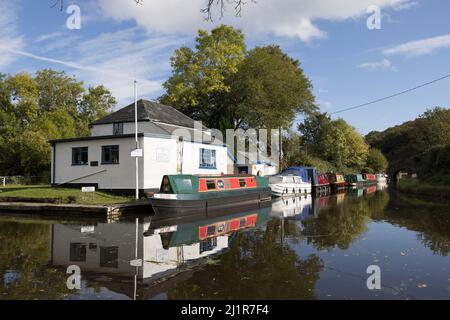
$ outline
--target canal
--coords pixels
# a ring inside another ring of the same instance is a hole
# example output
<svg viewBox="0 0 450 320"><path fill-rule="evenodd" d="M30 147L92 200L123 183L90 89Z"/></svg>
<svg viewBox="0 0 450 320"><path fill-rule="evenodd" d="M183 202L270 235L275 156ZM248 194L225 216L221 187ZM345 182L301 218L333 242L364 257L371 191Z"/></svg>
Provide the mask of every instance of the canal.
<svg viewBox="0 0 450 320"><path fill-rule="evenodd" d="M220 213L174 220L150 216L130 217L118 221L98 220L71 220L61 221L12 216L0 218L0 299L450 299L450 206L436 201L413 199L382 186L376 188L363 189L332 195L274 200L270 207ZM370 290L367 284L369 266L379 266L381 288ZM78 284L75 277L69 279L68 266L79 266L81 273L80 289L68 289ZM137 258L143 261L136 266L129 263Z"/></svg>

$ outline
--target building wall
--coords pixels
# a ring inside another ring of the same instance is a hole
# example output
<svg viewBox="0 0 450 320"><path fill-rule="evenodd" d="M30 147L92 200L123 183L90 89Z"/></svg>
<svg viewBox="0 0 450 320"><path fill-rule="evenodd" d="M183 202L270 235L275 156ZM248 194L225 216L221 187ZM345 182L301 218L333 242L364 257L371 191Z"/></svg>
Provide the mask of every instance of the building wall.
<svg viewBox="0 0 450 320"><path fill-rule="evenodd" d="M198 143L187 142L183 142L183 157L182 174L194 174L215 175L223 173L227 173L227 165L228 159L227 148L222 146L212 145L206 145ZM200 149L202 148L216 150L216 169L204 169L200 168Z"/></svg>
<svg viewBox="0 0 450 320"><path fill-rule="evenodd" d="M113 124L102 124L98 125L93 125L90 130L91 130L91 136L102 136L113 135ZM149 121L139 121L138 124L138 133L153 132L157 131L162 129L157 128L154 124ZM135 122L124 122L123 125L123 134L135 134ZM160 132L163 133L163 131Z"/></svg>
<svg viewBox="0 0 450 320"><path fill-rule="evenodd" d="M70 182L76 184L84 184L97 183L99 189L135 189L135 159L130 156L131 150L135 148L135 142L134 138L118 138L116 139L106 139L86 141L64 142L59 142L55 144L55 176L54 183L58 184ZM108 145L119 145L119 164L101 164L101 147ZM72 165L72 147L88 147L88 165ZM91 161L98 161L98 166L94 167L89 166ZM143 162L140 161L139 171L143 173ZM141 178L140 187L142 190L144 184ZM139 138L141 146L143 142L143 137ZM78 178L83 177L90 174L94 175L79 179Z"/></svg>
<svg viewBox="0 0 450 320"><path fill-rule="evenodd" d="M177 139L163 138L144 137L144 156L143 160L144 166L143 177L144 183L143 185L144 189L159 189L163 176L167 174L177 174Z"/></svg>

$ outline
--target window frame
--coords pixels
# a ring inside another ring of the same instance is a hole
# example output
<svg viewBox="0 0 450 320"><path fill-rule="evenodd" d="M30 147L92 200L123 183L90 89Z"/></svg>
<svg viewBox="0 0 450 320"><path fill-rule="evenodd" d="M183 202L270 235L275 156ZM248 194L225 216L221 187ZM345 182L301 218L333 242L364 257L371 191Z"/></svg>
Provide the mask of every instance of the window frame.
<svg viewBox="0 0 450 320"><path fill-rule="evenodd" d="M106 146L101 146L101 164L104 165L115 165L120 164L120 146L118 145L104 145ZM117 150L117 162L113 162L113 158L112 154L113 148L116 148ZM111 160L109 161L105 161L105 152L106 148L109 148L109 156Z"/></svg>
<svg viewBox="0 0 450 320"><path fill-rule="evenodd" d="M122 122L114 122L113 125L113 135L123 135L124 133L124 123ZM116 127L117 125L118 127L118 128Z"/></svg>
<svg viewBox="0 0 450 320"><path fill-rule="evenodd" d="M217 153L215 149L200 148L199 151L199 168L202 169L216 170L217 168ZM206 152L211 153L207 156L210 157L210 163L205 162L204 160L207 159L205 153L208 153Z"/></svg>
<svg viewBox="0 0 450 320"><path fill-rule="evenodd" d="M82 166L89 165L89 148L86 146L82 147L72 147L72 166ZM87 159L86 158L86 163L78 163L74 161L75 159L75 152L78 151L85 151Z"/></svg>

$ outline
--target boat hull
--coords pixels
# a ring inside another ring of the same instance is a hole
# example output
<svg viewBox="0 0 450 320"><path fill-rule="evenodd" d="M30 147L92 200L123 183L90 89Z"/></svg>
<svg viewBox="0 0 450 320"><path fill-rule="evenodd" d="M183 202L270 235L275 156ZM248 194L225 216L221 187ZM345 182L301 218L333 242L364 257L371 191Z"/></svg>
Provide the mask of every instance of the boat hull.
<svg viewBox="0 0 450 320"><path fill-rule="evenodd" d="M271 188L259 188L252 190L246 190L242 192L216 193L204 194L196 196L188 195L177 195L177 199L164 199L152 197L149 200L156 214L182 215L197 214L204 214L208 212L233 208L238 208L256 204L271 200Z"/></svg>

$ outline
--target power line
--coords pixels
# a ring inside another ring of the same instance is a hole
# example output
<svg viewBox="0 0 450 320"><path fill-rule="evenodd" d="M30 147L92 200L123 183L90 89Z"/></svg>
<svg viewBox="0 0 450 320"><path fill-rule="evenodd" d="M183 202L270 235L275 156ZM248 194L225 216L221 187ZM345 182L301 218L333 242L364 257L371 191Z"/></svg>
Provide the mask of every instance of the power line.
<svg viewBox="0 0 450 320"><path fill-rule="evenodd" d="M364 107L373 104L386 100L405 94L423 87L430 85L448 78L450 78L450 74L449 74L442 77L423 84L417 86L397 93L378 99L365 103L347 108L343 109L330 113L330 115L331 115L348 111Z"/></svg>

